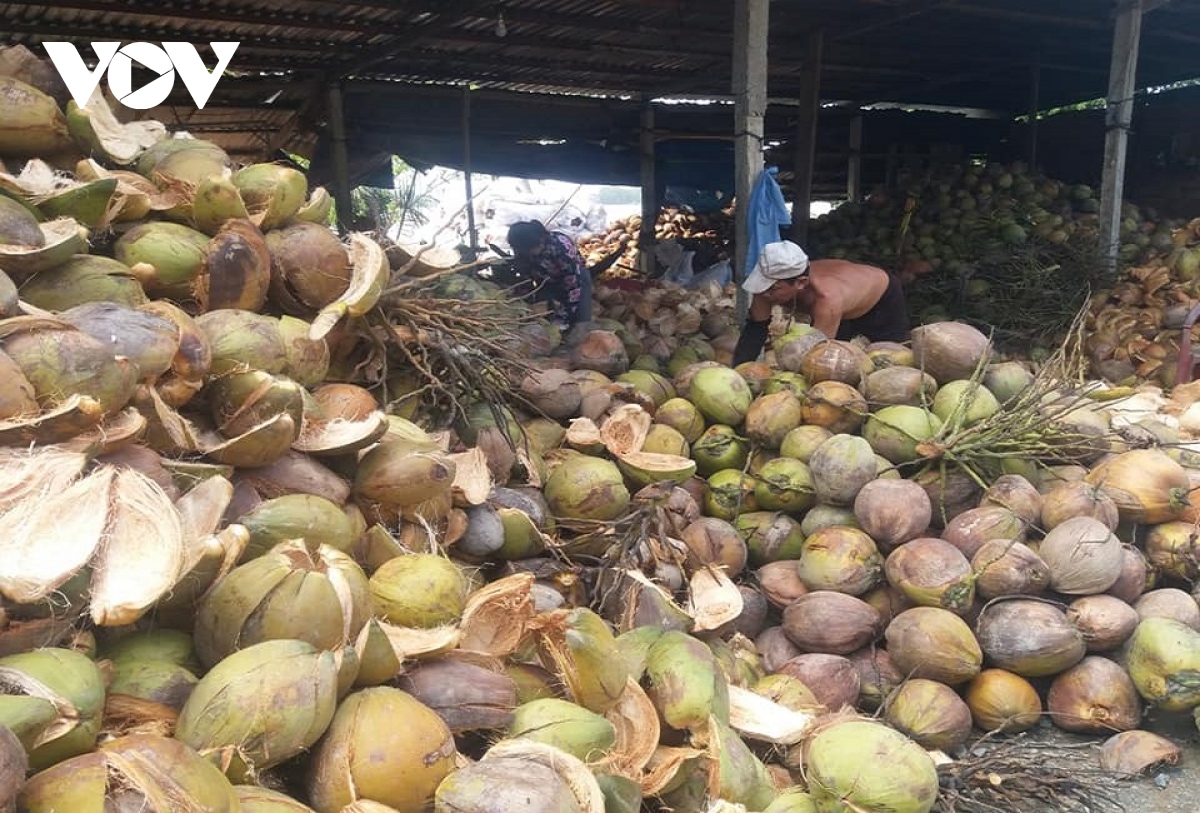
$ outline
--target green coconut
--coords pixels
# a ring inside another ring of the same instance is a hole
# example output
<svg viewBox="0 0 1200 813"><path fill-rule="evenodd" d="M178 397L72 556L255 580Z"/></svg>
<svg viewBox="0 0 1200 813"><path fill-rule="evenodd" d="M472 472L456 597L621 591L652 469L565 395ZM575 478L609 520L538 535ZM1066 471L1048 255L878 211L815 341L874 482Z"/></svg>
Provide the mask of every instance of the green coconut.
<svg viewBox="0 0 1200 813"><path fill-rule="evenodd" d="M690 444L679 431L665 424L659 423L654 423L650 427L642 444L640 451L676 455L684 457L690 457Z"/></svg>
<svg viewBox="0 0 1200 813"><path fill-rule="evenodd" d="M197 610L194 637L198 657L209 667L239 648L274 639L303 640L322 650L333 650L355 639L373 610L367 576L349 556L333 548L295 540L278 545L269 552L233 569L204 596Z"/></svg>
<svg viewBox="0 0 1200 813"><path fill-rule="evenodd" d="M176 324L153 313L111 302L96 301L76 306L60 314L61 318L99 341L108 344L114 355L124 357L136 364L140 379L156 379L170 369L180 345L180 331Z"/></svg>
<svg viewBox="0 0 1200 813"><path fill-rule="evenodd" d="M689 398L707 419L714 423L735 426L742 423L752 402L753 396L749 386L743 377L733 369L726 367L705 367L697 372L689 384Z"/></svg>
<svg viewBox="0 0 1200 813"><path fill-rule="evenodd" d="M217 375L248 368L275 374L281 373L287 365L287 356L279 321L270 317L239 310L224 309L207 312L195 318L195 323L212 348L211 373Z"/></svg>
<svg viewBox="0 0 1200 813"><path fill-rule="evenodd" d="M78 395L96 399L105 414L110 414L124 407L132 397L136 388L139 374L135 364L128 359L115 357L110 346L75 328L41 330L31 329L12 334L2 339L2 349L18 365L33 388L39 403L46 407L57 405L65 396Z"/></svg>
<svg viewBox="0 0 1200 813"><path fill-rule="evenodd" d="M638 369L633 369L619 375L615 380L620 383L630 384L637 391L643 394L653 402L656 407L676 397L676 391L671 381L660 373Z"/></svg>
<svg viewBox="0 0 1200 813"><path fill-rule="evenodd" d="M983 384L1001 404L1009 403L1024 391L1033 383L1034 375L1024 363L1016 361L990 363L986 368L982 380Z"/></svg>
<svg viewBox="0 0 1200 813"><path fill-rule="evenodd" d="M177 137L161 140L144 150L137 159L135 169L137 173L148 179L153 179L154 172L159 163L169 156L179 152L195 150L209 153L217 158L228 162L228 157L218 145L209 141L187 137Z"/></svg>
<svg viewBox="0 0 1200 813"><path fill-rule="evenodd" d="M649 697L665 722L675 729L690 729L707 725L711 716L726 722L729 718L728 682L718 666L712 651L701 641L681 631L669 630L658 637L648 650L646 664Z"/></svg>
<svg viewBox="0 0 1200 813"><path fill-rule="evenodd" d="M620 469L610 461L584 455L578 455L561 462L553 471L545 484L544 493L552 515L561 518L608 521L618 518L629 508L630 496Z"/></svg>
<svg viewBox="0 0 1200 813"><path fill-rule="evenodd" d="M1126 667L1140 695L1149 703L1168 711L1181 712L1200 707L1200 633L1183 623L1170 618L1148 617L1139 623L1127 645Z"/></svg>
<svg viewBox="0 0 1200 813"><path fill-rule="evenodd" d="M314 813L312 808L280 792L255 785L236 785L234 791L238 800L240 813Z"/></svg>
<svg viewBox="0 0 1200 813"><path fill-rule="evenodd" d="M264 501L237 518L237 522L249 531L249 542L241 561L247 561L264 554L283 541L302 540L316 548L325 545L345 553L350 551L356 542L354 527L342 508L328 499L312 494L297 493L284 495Z"/></svg>
<svg viewBox="0 0 1200 813"><path fill-rule="evenodd" d="M745 542L749 561L752 566L757 567L773 562L798 559L803 551L805 535L796 520L781 512L751 510L738 515L734 521L734 526Z"/></svg>
<svg viewBox="0 0 1200 813"><path fill-rule="evenodd" d="M111 643L103 643L99 650L100 656L117 664L128 661L153 661L169 663L181 666L194 673L198 673L202 668L196 657L192 636L178 630L158 628L133 632L117 639Z"/></svg>
<svg viewBox="0 0 1200 813"><path fill-rule="evenodd" d="M39 770L94 749L100 730L105 697L105 680L97 664L85 655L73 650L57 648L43 648L0 658L0 685L6 686L5 693L50 698L64 714L63 718L41 733L38 745L29 752L30 769Z"/></svg>
<svg viewBox="0 0 1200 813"><path fill-rule="evenodd" d="M834 725L819 732L805 744L805 773L809 790L818 811L825 813L851 813L855 811L888 811L892 813L928 813L937 801L939 784L936 767L923 748L899 732L881 724L862 720L855 720Z"/></svg>
<svg viewBox="0 0 1200 813"><path fill-rule="evenodd" d="M37 745L45 732L60 719L60 711L50 699L28 695L0 694L0 730L6 730L16 737L24 752L32 751ZM2 770L3 762L0 756L0 776L3 776Z"/></svg>
<svg viewBox="0 0 1200 813"><path fill-rule="evenodd" d="M806 511L816 503L816 495L811 471L805 463L798 459L786 457L778 457L764 464L756 474L755 495L758 506L765 510L779 510L798 515Z"/></svg>
<svg viewBox="0 0 1200 813"><path fill-rule="evenodd" d="M704 417L694 404L684 398L669 398L654 411L654 423L663 423L667 426L677 430L689 444L694 444L704 432Z"/></svg>
<svg viewBox="0 0 1200 813"><path fill-rule="evenodd" d="M112 248L114 257L129 267L149 291L166 295L189 296L192 285L203 269L209 240L208 235L183 224L154 221L147 221L133 227L120 236Z"/></svg>
<svg viewBox="0 0 1200 813"><path fill-rule="evenodd" d="M209 235L215 235L228 220L249 219L249 214L239 191L230 178L223 175L215 175L201 181L197 187L192 202L192 220L196 228Z"/></svg>
<svg viewBox="0 0 1200 813"><path fill-rule="evenodd" d="M174 736L197 751L228 749L233 753L225 771L235 781L288 760L313 746L329 726L337 704L338 668L335 653L318 651L305 642L291 640L277 640L256 644L229 655L201 678L182 708Z"/></svg>
<svg viewBox="0 0 1200 813"><path fill-rule="evenodd" d="M25 158L40 156L50 156L70 149L72 144L66 121L55 100L47 94L11 76L0 75L0 98L5 114L0 124L0 154L6 157Z"/></svg>
<svg viewBox="0 0 1200 813"><path fill-rule="evenodd" d="M463 611L467 597L468 583L462 571L451 561L438 555L418 553L396 557L376 570L369 582L376 615L399 627L426 629L457 622Z"/></svg>
<svg viewBox="0 0 1200 813"><path fill-rule="evenodd" d="M355 474L354 491L356 495L388 505L403 508L413 507L449 495L456 473L456 464L450 457L438 451L425 451L422 443L394 439L386 435L384 441L371 449L360 460Z"/></svg>
<svg viewBox="0 0 1200 813"><path fill-rule="evenodd" d="M533 700L514 709L508 731L510 737L527 739L553 746L588 762L598 761L616 742L616 731L612 723L602 716L571 702L555 698Z"/></svg>
<svg viewBox="0 0 1200 813"><path fill-rule="evenodd" d="M987 388L969 380L957 380L948 382L939 388L933 400L932 411L943 423L951 421L960 422L962 426L970 426L995 415L1000 409L1000 403L996 396Z"/></svg>
<svg viewBox="0 0 1200 813"><path fill-rule="evenodd" d="M308 191L306 176L297 170L277 164L260 163L248 166L234 173L232 181L240 193L252 220L265 232L282 225L296 214L305 203Z"/></svg>
<svg viewBox="0 0 1200 813"><path fill-rule="evenodd" d="M371 800L385 805L399 813L423 813L439 784L454 770L457 753L453 736L442 719L407 692L391 687L373 687L353 693L341 703L325 737L314 754L306 782L310 800L318 813L338 813L357 800Z"/></svg>
<svg viewBox="0 0 1200 813"><path fill-rule="evenodd" d="M696 461L698 472L704 476L709 476L724 469L741 469L747 462L750 448L748 440L738 435L732 427L720 424L709 427L692 445L692 457Z"/></svg>
<svg viewBox="0 0 1200 813"><path fill-rule="evenodd" d="M763 384L762 395L769 395L779 392L786 391L790 392L798 398L803 398L808 388L808 383L802 374L796 372L782 371L776 371Z"/></svg>
<svg viewBox="0 0 1200 813"><path fill-rule="evenodd" d="M63 311L84 303L107 302L133 307L147 303L147 296L139 280L125 264L107 257L79 254L54 268L35 275L21 287L21 298L30 304L46 310Z"/></svg>
<svg viewBox="0 0 1200 813"><path fill-rule="evenodd" d="M286 361L283 373L304 387L313 387L324 381L328 375L330 364L330 348L325 339L313 340L309 338L310 323L298 318L285 315L280 318L278 323L285 350Z"/></svg>
<svg viewBox="0 0 1200 813"><path fill-rule="evenodd" d="M922 456L918 449L919 445L936 435L943 423L939 415L916 406L895 405L885 407L869 415L863 429L862 435L876 453L892 463L899 464L921 460Z"/></svg>
<svg viewBox="0 0 1200 813"><path fill-rule="evenodd" d="M755 478L739 469L723 469L716 472L708 478L704 501L705 514L730 521L743 512L756 511L757 507L754 491L756 483Z"/></svg>
<svg viewBox="0 0 1200 813"><path fill-rule="evenodd" d="M156 813L179 810L209 811L213 813L239 813L238 800L230 783L213 764L182 743L167 737L150 734L133 734L108 741L96 751L64 762L31 777L21 792L18 809L32 813L55 813L61 811L135 810Z"/></svg>
<svg viewBox="0 0 1200 813"><path fill-rule="evenodd" d="M825 441L832 437L833 433L823 426L809 425L803 425L789 431L784 437L779 448L780 456L794 458L807 463L817 448Z"/></svg>
<svg viewBox="0 0 1200 813"><path fill-rule="evenodd" d="M194 673L180 665L164 661L127 659L113 665L112 678L108 688L109 695L123 695L177 709L181 708L199 680Z"/></svg>

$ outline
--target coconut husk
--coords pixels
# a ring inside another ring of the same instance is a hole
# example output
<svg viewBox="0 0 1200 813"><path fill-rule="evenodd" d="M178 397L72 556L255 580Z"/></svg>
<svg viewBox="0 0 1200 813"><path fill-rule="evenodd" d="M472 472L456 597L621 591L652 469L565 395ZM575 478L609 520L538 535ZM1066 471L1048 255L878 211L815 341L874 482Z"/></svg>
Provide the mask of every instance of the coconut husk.
<svg viewBox="0 0 1200 813"><path fill-rule="evenodd" d="M16 416L0 421L0 445L43 445L69 441L91 431L103 419L103 409L100 402L90 397L74 394L62 403L51 408L31 415Z"/></svg>
<svg viewBox="0 0 1200 813"><path fill-rule="evenodd" d="M474 592L467 600L460 623L461 635L459 646L465 650L487 653L499 657L506 657L518 649L535 614L531 591L535 578L532 573L520 573L502 578Z"/></svg>
<svg viewBox="0 0 1200 813"><path fill-rule="evenodd" d="M779 745L793 745L799 743L809 734L817 715L795 711L754 692L731 684L729 688L730 716L730 726L741 735L754 740Z"/></svg>
<svg viewBox="0 0 1200 813"><path fill-rule="evenodd" d="M398 660L402 663L406 660L439 655L455 648L460 640L461 633L457 626L442 626L426 629L404 628L377 619L378 628L384 633Z"/></svg>
<svg viewBox="0 0 1200 813"><path fill-rule="evenodd" d="M91 617L99 626L118 626L132 623L174 586L182 575L185 562L183 525L179 514L170 499L157 484L141 473L128 469L118 471L112 486L112 501L104 539L93 567L91 590Z"/></svg>
<svg viewBox="0 0 1200 813"><path fill-rule="evenodd" d="M12 449L0 449L0 516L12 508L41 495L59 493L78 477L87 463L86 455L73 451L67 452L56 449L41 449L34 453Z"/></svg>
<svg viewBox="0 0 1200 813"><path fill-rule="evenodd" d="M480 505L486 502L494 485L488 465L487 455L477 447L460 453L448 455L455 465L455 476L452 487L456 501L468 505Z"/></svg>
<svg viewBox="0 0 1200 813"><path fill-rule="evenodd" d="M660 745L655 751L640 782L641 790L646 797L656 796L672 784L679 772L688 761L705 758L706 751L694 748L665 746Z"/></svg>
<svg viewBox="0 0 1200 813"><path fill-rule="evenodd" d="M306 411L302 420L300 432L292 445L293 450L314 455L337 455L351 453L366 448L384 436L388 428L387 417L382 411L374 412L362 419L335 418L328 420L313 417Z"/></svg>
<svg viewBox="0 0 1200 813"><path fill-rule="evenodd" d="M19 603L32 603L46 598L88 564L105 537L112 498L112 487L117 475L116 469L104 468L55 492L40 489L37 497L28 496L0 518L0 591L8 598ZM126 567L134 573L141 569Z"/></svg>
<svg viewBox="0 0 1200 813"><path fill-rule="evenodd" d="M658 748L661 730L658 714L651 700L635 678L630 677L625 690L615 705L604 716L613 726L616 733L615 743L603 760L595 767L599 770L641 782L647 767Z"/></svg>
<svg viewBox="0 0 1200 813"><path fill-rule="evenodd" d="M106 696L101 728L101 735L108 738L137 734L149 734L172 738L179 713L178 710L167 705L123 694L110 693Z"/></svg>
<svg viewBox="0 0 1200 813"><path fill-rule="evenodd" d="M174 506L179 515L184 538L190 541L201 539L217 532L225 513L233 498L234 492L233 484L226 478L218 475L207 479L195 485L175 501Z"/></svg>
<svg viewBox="0 0 1200 813"><path fill-rule="evenodd" d="M146 434L146 444L163 455L184 455L194 453L200 449L199 430L165 401L156 388L148 385L140 385L134 397L134 405L147 421Z"/></svg>
<svg viewBox="0 0 1200 813"><path fill-rule="evenodd" d="M616 457L640 451L653 420L653 416L639 404L623 404L612 411L600 426L600 436L605 448Z"/></svg>
<svg viewBox="0 0 1200 813"><path fill-rule="evenodd" d="M686 612L695 620L693 631L698 632L716 630L737 619L744 607L744 599L736 584L721 569L708 567L700 569L693 573L689 583L689 601Z"/></svg>

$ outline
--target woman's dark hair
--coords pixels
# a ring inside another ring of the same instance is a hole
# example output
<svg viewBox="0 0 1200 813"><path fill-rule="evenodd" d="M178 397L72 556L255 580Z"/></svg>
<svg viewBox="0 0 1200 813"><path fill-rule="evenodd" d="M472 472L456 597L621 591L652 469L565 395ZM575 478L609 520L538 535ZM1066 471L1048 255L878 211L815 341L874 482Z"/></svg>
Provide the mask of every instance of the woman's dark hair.
<svg viewBox="0 0 1200 813"><path fill-rule="evenodd" d="M525 253L538 246L549 234L544 225L538 221L522 221L512 224L509 228L507 235L507 241L512 250L518 253Z"/></svg>

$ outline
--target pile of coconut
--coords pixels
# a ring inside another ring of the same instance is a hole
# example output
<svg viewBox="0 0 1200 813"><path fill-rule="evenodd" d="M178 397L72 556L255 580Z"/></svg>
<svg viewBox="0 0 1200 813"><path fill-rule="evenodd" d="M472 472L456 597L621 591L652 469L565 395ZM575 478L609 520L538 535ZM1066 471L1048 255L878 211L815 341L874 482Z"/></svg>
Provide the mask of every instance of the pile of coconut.
<svg viewBox="0 0 1200 813"><path fill-rule="evenodd" d="M881 810L921 813L949 803L1065 807L1104 790L1102 777L1131 777L1179 758L1177 745L1140 728L1146 714L1191 715L1200 703L1200 614L1193 492L1199 458L1157 409L1136 409L1120 390L1080 384L1066 350L1038 369L996 360L986 336L956 321L918 327L908 345L841 343L802 325L776 335L767 361L729 368L731 302L719 291L692 298L675 289L603 302L610 320L568 349L546 323L467 271L417 279L391 272L384 249L366 234L338 238L327 226L328 198L291 167L235 164L216 144L187 138L108 141L69 174L32 159L0 180L0 808L414 813ZM1091 782L1067 786L1052 760L1026 760L1002 792L974 764L976 738L1002 739L1037 725L1104 737ZM77 150L80 136L50 141L69 118L38 88L0 76L20 127L0 125L0 158L20 157L13 129Z"/></svg>

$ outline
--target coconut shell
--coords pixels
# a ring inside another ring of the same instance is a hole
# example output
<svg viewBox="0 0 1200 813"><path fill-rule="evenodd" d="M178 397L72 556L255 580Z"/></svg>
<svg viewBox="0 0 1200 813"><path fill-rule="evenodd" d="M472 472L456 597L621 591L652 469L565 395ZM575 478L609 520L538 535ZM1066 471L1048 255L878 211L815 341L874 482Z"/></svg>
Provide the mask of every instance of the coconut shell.
<svg viewBox="0 0 1200 813"><path fill-rule="evenodd" d="M1147 731L1134 730L1116 734L1106 740L1100 749L1100 768L1125 778L1133 778L1147 775L1164 767L1173 767L1181 762L1182 750L1179 746L1163 737Z"/></svg>
<svg viewBox="0 0 1200 813"><path fill-rule="evenodd" d="M838 381L822 381L814 384L805 392L802 401L802 420L805 425L822 427L833 433L855 433L862 424L868 409L868 402L854 386Z"/></svg>
<svg viewBox="0 0 1200 813"><path fill-rule="evenodd" d="M1139 621L1138 611L1125 602L1111 595L1084 596L1072 602L1067 611L1068 621L1083 634L1089 653L1099 653L1111 651L1125 642L1133 632Z"/></svg>
<svg viewBox="0 0 1200 813"><path fill-rule="evenodd" d="M1086 645L1082 633L1073 627L1060 607L1050 602L1025 598L995 599L983 608L976 623L979 645L992 664L1028 678L1054 675L1078 663L1086 653Z"/></svg>
<svg viewBox="0 0 1200 813"><path fill-rule="evenodd" d="M1088 656L1079 663L1056 677L1051 685L1046 700L1051 719L1059 728L1072 732L1098 734L1135 729L1141 721L1141 700L1127 672L1115 662L1099 656Z"/></svg>
<svg viewBox="0 0 1200 813"><path fill-rule="evenodd" d="M797 679L810 690L820 705L833 712L855 703L860 692L861 684L858 670L850 660L842 656L822 653L805 653L791 658L778 668L778 673Z"/></svg>
<svg viewBox="0 0 1200 813"><path fill-rule="evenodd" d="M552 746L520 740L506 740L492 746L480 761L455 771L437 787L433 813L506 813L517 809L531 813L605 813L604 796L594 775L580 760Z"/></svg>
<svg viewBox="0 0 1200 813"><path fill-rule="evenodd" d="M970 379L976 370L990 358L991 350L989 338L975 328L961 322L938 322L917 327L912 330L912 345L915 367L932 375L941 384L960 379Z"/></svg>
<svg viewBox="0 0 1200 813"><path fill-rule="evenodd" d="M918 607L904 611L894 618L885 631L888 652L896 666L906 675L938 681L954 686L967 682L979 673L983 658L983 652L970 628L961 618L947 610L930 607Z"/></svg>
<svg viewBox="0 0 1200 813"><path fill-rule="evenodd" d="M847 655L874 641L882 631L881 618L875 608L858 598L834 591L816 591L798 597L783 610L782 625L785 633L803 651Z"/></svg>
<svg viewBox="0 0 1200 813"><path fill-rule="evenodd" d="M929 537L920 537L899 546L889 554L884 564L884 571L888 582L899 590L916 605L939 607L961 614L966 612L974 599L975 579L971 564L958 548L940 539Z"/></svg>
<svg viewBox="0 0 1200 813"><path fill-rule="evenodd" d="M271 276L271 257L261 232L247 220L231 220L207 243L204 266L196 280L195 294L203 310L235 309L257 312L265 303Z"/></svg>
<svg viewBox="0 0 1200 813"><path fill-rule="evenodd" d="M1000 538L985 542L977 551L971 561L975 576L975 587L980 597L986 599L1015 595L1036 595L1046 590L1050 582L1050 574L1046 563L1031 549L1022 542Z"/></svg>
<svg viewBox="0 0 1200 813"><path fill-rule="evenodd" d="M1000 669L986 669L979 673L966 687L965 698L976 726L986 732L999 731L1006 733L1016 733L1034 727L1041 718L1042 704L1037 691L1027 680L1013 673Z"/></svg>
<svg viewBox="0 0 1200 813"><path fill-rule="evenodd" d="M886 700L884 718L886 722L910 737L926 749L954 752L966 743L972 728L972 714L966 703L952 688L936 681L911 679L906 681Z"/></svg>
<svg viewBox="0 0 1200 813"><path fill-rule="evenodd" d="M1046 534L1038 548L1038 554L1046 564L1050 575L1050 586L1058 592L1070 595L1088 595L1102 593L1110 587L1120 575L1123 559L1121 542L1103 522L1087 517L1077 517L1065 521ZM1200 608L1196 615L1200 621Z"/></svg>
<svg viewBox="0 0 1200 813"><path fill-rule="evenodd" d="M1021 520L1028 525L1038 524L1041 520L1044 500L1043 495L1024 477L1018 474L1005 474L996 479L985 491L980 502L980 507L995 505L1009 509Z"/></svg>
<svg viewBox="0 0 1200 813"><path fill-rule="evenodd" d="M799 577L810 590L831 590L857 596L864 594L877 585L882 575L883 558L868 535L860 530L835 524L818 530L806 537L797 565Z"/></svg>
<svg viewBox="0 0 1200 813"><path fill-rule="evenodd" d="M504 729L513 721L513 710L518 707L516 685L508 675L469 662L443 658L423 662L414 669L400 676L395 686L406 691L437 714L455 734L473 730Z"/></svg>
<svg viewBox="0 0 1200 813"><path fill-rule="evenodd" d="M1177 588L1159 588L1145 593L1138 597L1132 606L1140 619L1153 618L1168 618L1183 624L1194 630L1200 630L1200 607L1191 595Z"/></svg>

